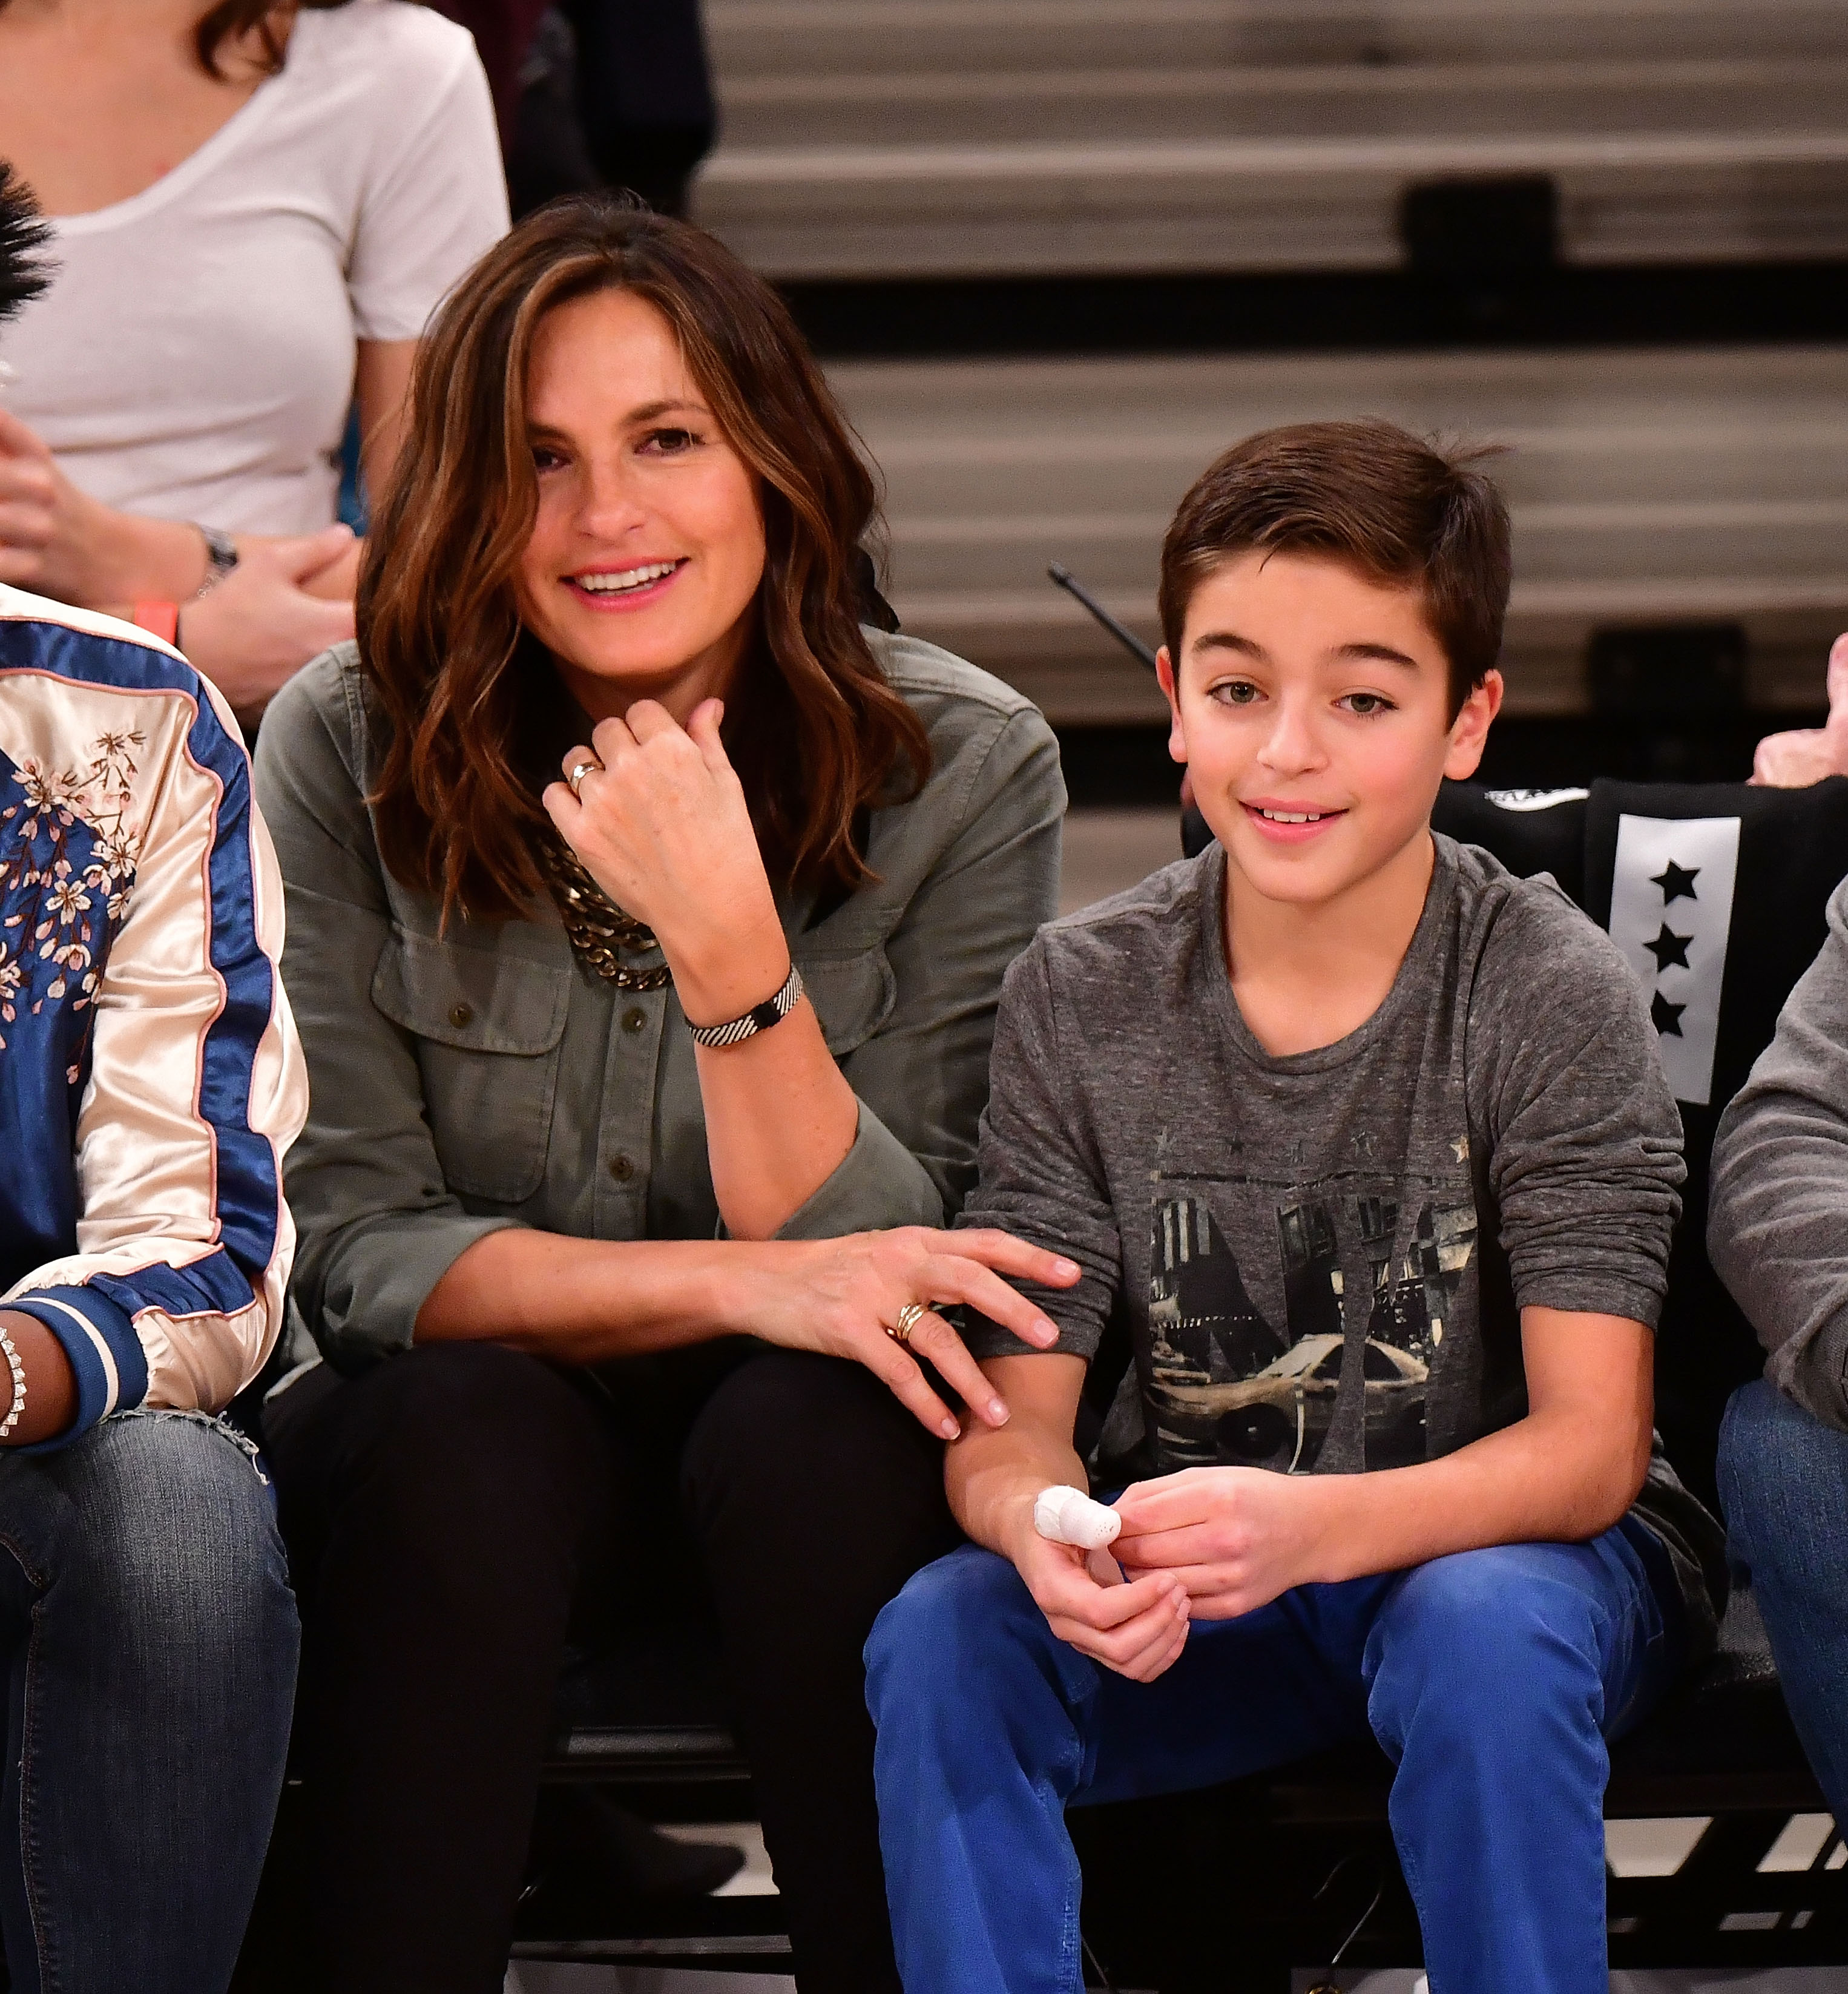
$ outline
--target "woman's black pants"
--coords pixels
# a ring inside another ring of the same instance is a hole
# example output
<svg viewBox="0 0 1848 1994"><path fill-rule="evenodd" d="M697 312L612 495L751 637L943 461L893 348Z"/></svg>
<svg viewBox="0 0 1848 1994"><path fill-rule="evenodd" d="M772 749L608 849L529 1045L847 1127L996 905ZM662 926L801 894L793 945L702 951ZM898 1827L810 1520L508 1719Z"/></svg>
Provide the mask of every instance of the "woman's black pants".
<svg viewBox="0 0 1848 1994"><path fill-rule="evenodd" d="M351 1380L311 1372L277 1400L265 1430L305 1629L297 1752L307 1783L317 1979L332 1994L499 1994L566 1639L588 1620L649 1615L662 1554L702 1566L804 1994L898 1994L878 1848L861 1650L876 1615L915 1571L957 1541L942 1490L942 1449L865 1369L848 1362L731 1342L577 1374L493 1344L420 1345Z"/></svg>

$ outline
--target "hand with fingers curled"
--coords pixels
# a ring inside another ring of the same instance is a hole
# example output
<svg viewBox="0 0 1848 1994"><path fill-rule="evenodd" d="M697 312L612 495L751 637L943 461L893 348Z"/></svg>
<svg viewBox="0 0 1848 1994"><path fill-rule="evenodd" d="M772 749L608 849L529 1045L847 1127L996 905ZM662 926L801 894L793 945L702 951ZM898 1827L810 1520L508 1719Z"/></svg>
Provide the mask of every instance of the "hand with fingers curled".
<svg viewBox="0 0 1848 1994"><path fill-rule="evenodd" d="M338 525L293 539L241 539L239 564L222 581L196 601L181 604L177 637L188 660L217 685L242 721L257 719L283 684L312 658L354 634L351 578L359 545L349 527Z"/></svg>
<svg viewBox="0 0 1848 1994"><path fill-rule="evenodd" d="M190 661L219 687L241 719L254 721L285 681L319 653L352 636L359 542L344 524L296 536L237 536L238 564L215 586L200 529L180 521L150 519L122 512L84 494L63 471L43 440L16 417L0 409L0 581L79 605L125 615L140 596L172 599L180 605L179 643Z"/></svg>
<svg viewBox="0 0 1848 1994"><path fill-rule="evenodd" d="M542 800L558 831L597 882L618 906L652 930L671 966L684 1009L696 1023L730 1018L758 1002L786 975L789 951L743 789L720 739L723 702L711 697L697 705L684 728L658 701L636 701L623 716L600 721L589 744L575 745L562 760L563 779L548 786Z"/></svg>
<svg viewBox="0 0 1848 1994"><path fill-rule="evenodd" d="M0 581L50 594L69 588L74 577L66 573L59 560L59 542L69 533L67 522L81 497L59 471L49 447L18 418L0 409Z"/></svg>
<svg viewBox="0 0 1848 1994"><path fill-rule="evenodd" d="M1759 786L1804 788L1833 776L1848 775L1848 632L1836 638L1829 652L1826 673L1828 718L1820 728L1792 730L1768 735L1757 743L1750 782Z"/></svg>
<svg viewBox="0 0 1848 1994"><path fill-rule="evenodd" d="M1194 1468L1131 1485L1114 1504L1123 1524L1111 1550L1127 1573L1165 1575L1185 1588L1195 1618L1227 1619L1257 1609L1294 1587L1340 1577L1334 1557L1332 1477L1287 1476L1264 1468Z"/></svg>
<svg viewBox="0 0 1848 1994"><path fill-rule="evenodd" d="M1004 1549L1056 1636L1083 1654L1134 1681L1152 1681L1177 1660L1185 1646L1192 1609L1187 1591L1175 1574L1158 1570L1128 1575L1118 1570L1110 1553L1094 1545L1062 1541L1044 1534L1034 1513L1041 1506L1037 1497L1031 1511L1024 1506L1005 1535Z"/></svg>
<svg viewBox="0 0 1848 1994"><path fill-rule="evenodd" d="M929 1430L949 1441L959 1437L960 1426L927 1377L919 1358L987 1427L1006 1424L1009 1410L939 1308L967 1304L1042 1350L1057 1341L1057 1327L1003 1276L1057 1288L1069 1287L1080 1277L1076 1264L995 1229L943 1231L913 1226L813 1242L775 1243L779 1279L758 1284L741 1314L741 1326L771 1342L856 1360L875 1374Z"/></svg>

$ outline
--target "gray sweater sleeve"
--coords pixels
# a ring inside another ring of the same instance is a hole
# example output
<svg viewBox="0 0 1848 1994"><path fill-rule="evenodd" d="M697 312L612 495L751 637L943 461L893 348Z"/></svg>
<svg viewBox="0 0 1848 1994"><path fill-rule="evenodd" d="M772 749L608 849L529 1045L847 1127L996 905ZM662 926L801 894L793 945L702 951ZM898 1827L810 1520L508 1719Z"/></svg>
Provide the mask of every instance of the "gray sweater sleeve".
<svg viewBox="0 0 1848 1994"><path fill-rule="evenodd" d="M1487 1165L1517 1304L1622 1317L1655 1328L1667 1290L1668 1264L1684 1175L1682 1128L1638 983L1610 939L1548 882L1522 882L1512 894L1481 957L1470 1013L1473 1051L1485 1078L1491 1150Z"/></svg>
<svg viewBox="0 0 1848 1994"><path fill-rule="evenodd" d="M980 1124L979 1184L959 1217L960 1225L995 1227L1077 1262L1083 1278L1070 1290L1055 1290L1022 1280L1012 1283L1045 1310L1061 1331L1056 1352L1094 1357L1122 1277L1121 1244L1103 1162L1075 1078L1084 1066L1080 1047L1062 1041L1044 935L1012 965L1005 980L994 1046L990 1095ZM967 1313L966 1343L977 1357L1033 1353L1010 1331L971 1308Z"/></svg>
<svg viewBox="0 0 1848 1994"><path fill-rule="evenodd" d="M1721 1119L1713 1150L1708 1242L1711 1262L1771 1354L1766 1376L1792 1400L1831 1427L1848 1431L1848 882L1831 898L1824 947L1788 999L1773 1039Z"/></svg>

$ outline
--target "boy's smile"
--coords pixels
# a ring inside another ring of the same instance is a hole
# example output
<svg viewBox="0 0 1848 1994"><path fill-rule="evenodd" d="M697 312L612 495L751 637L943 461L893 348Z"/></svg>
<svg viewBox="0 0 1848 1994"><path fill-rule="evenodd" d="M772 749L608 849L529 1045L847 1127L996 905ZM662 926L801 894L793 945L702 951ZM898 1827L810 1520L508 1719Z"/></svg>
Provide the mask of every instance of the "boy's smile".
<svg viewBox="0 0 1848 1994"><path fill-rule="evenodd" d="M1233 879L1265 900L1308 913L1326 909L1369 881L1377 893L1402 882L1417 911L1429 875L1428 819L1441 778L1473 774L1501 694L1498 673L1472 693L1453 718L1448 662L1416 591L1376 584L1339 560L1302 553L1251 550L1229 560L1199 583L1188 607L1178 679L1164 650L1162 680L1174 703L1171 752L1189 766L1194 799L1227 852Z"/></svg>

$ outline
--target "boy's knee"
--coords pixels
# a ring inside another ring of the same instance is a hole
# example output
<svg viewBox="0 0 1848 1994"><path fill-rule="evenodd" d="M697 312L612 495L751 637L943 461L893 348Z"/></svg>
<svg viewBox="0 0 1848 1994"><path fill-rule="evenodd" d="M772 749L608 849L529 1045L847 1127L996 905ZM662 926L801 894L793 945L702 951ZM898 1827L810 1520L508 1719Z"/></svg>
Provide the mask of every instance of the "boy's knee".
<svg viewBox="0 0 1848 1994"><path fill-rule="evenodd" d="M876 1722L892 1702L915 1707L920 1699L939 1695L954 1702L981 1693L999 1654L1018 1647L1022 1636L1044 1619L1010 1562L979 1547L966 1546L918 1571L878 1615L865 1647L868 1704Z"/></svg>
<svg viewBox="0 0 1848 1994"><path fill-rule="evenodd" d="M1381 1614L1367 1643L1364 1663L1373 1728L1391 1749L1401 1749L1415 1725L1469 1743L1475 1752L1525 1749L1523 1741L1551 1730L1563 1718L1576 1730L1601 1697L1599 1639L1593 1603L1583 1591L1548 1568L1582 1553L1579 1546L1506 1546L1439 1558L1410 1572Z"/></svg>

